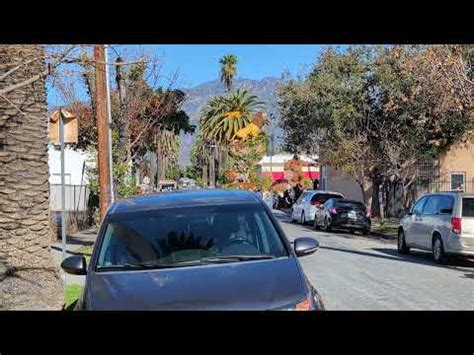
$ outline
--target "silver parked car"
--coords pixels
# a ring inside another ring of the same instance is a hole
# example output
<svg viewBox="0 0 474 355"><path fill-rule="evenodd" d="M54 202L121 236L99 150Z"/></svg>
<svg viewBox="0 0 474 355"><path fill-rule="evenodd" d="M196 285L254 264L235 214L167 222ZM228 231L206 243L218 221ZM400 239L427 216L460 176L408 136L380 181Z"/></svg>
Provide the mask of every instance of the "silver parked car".
<svg viewBox="0 0 474 355"><path fill-rule="evenodd" d="M443 263L447 261L447 254L474 257L474 194L467 194L451 192L449 193L433 193L425 195L416 202L410 212L401 220L398 231L398 251L403 254L408 253L412 247L432 251L435 262L439 263Z"/></svg>
<svg viewBox="0 0 474 355"><path fill-rule="evenodd" d="M305 190L298 199L293 206L292 211L292 221L297 221L303 225L307 223L313 222L315 217L316 211L323 206L326 201L332 198L344 198L343 194L336 192L329 191L323 190Z"/></svg>

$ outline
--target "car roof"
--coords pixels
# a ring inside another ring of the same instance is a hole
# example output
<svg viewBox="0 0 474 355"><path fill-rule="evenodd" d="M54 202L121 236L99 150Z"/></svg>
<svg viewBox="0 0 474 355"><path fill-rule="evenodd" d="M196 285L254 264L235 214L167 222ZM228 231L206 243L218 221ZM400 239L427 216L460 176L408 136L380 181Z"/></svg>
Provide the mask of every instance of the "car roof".
<svg viewBox="0 0 474 355"><path fill-rule="evenodd" d="M195 190L183 190L171 192L163 192L156 194L152 194L132 196L115 202L110 206L107 214L111 214L129 212L135 212L147 210L155 210L171 208L202 206L204 205L209 206L236 204L260 204L260 201L255 194L245 190L219 189L197 189Z"/></svg>
<svg viewBox="0 0 474 355"><path fill-rule="evenodd" d="M315 193L324 194L335 194L343 196L343 194L339 192L330 191L326 190L305 190L305 192Z"/></svg>
<svg viewBox="0 0 474 355"><path fill-rule="evenodd" d="M445 192L437 192L427 193L422 197L426 196L441 195L447 195L457 197L455 196L464 197L470 197L474 198L474 194L472 193L468 193L452 191L449 191Z"/></svg>

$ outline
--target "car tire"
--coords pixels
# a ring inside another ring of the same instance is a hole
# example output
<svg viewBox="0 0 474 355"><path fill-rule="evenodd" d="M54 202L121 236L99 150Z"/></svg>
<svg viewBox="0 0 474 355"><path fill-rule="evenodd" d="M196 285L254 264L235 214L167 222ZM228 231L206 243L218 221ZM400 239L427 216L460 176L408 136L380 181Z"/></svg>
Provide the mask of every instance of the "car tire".
<svg viewBox="0 0 474 355"><path fill-rule="evenodd" d="M329 222L327 218L325 218L324 221L324 225L323 229L324 231L329 233L330 231L331 233L331 227Z"/></svg>
<svg viewBox="0 0 474 355"><path fill-rule="evenodd" d="M317 224L316 215L315 218L313 222L313 226L315 230L319 230L320 228L321 227Z"/></svg>
<svg viewBox="0 0 474 355"><path fill-rule="evenodd" d="M362 235L367 236L370 232L371 231L367 229L363 229L361 232Z"/></svg>
<svg viewBox="0 0 474 355"><path fill-rule="evenodd" d="M306 223L304 210L301 215L300 221L301 225L305 225Z"/></svg>
<svg viewBox="0 0 474 355"><path fill-rule="evenodd" d="M409 254L410 250L410 247L407 246L406 243L404 231L401 228L398 232L397 249L399 254Z"/></svg>
<svg viewBox="0 0 474 355"><path fill-rule="evenodd" d="M445 264L447 261L446 253L445 252L443 243L441 238L439 235L435 235L434 240L433 238L432 248L433 258L436 263L441 264Z"/></svg>

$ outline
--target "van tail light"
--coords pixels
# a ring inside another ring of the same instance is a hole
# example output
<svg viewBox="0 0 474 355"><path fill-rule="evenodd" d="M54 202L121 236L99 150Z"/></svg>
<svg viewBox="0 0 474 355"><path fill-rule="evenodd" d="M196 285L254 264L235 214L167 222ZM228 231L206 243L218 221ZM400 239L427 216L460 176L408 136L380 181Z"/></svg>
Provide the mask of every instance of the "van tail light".
<svg viewBox="0 0 474 355"><path fill-rule="evenodd" d="M329 214L334 214L334 215L338 213L337 209L334 207L332 208L331 208L329 212L331 213Z"/></svg>
<svg viewBox="0 0 474 355"><path fill-rule="evenodd" d="M452 232L457 234L461 234L461 218L457 217L453 217L451 221L452 227Z"/></svg>
<svg viewBox="0 0 474 355"><path fill-rule="evenodd" d="M297 304L296 303L295 310L298 311L308 311L313 309L311 299L312 298L308 297L301 302Z"/></svg>
<svg viewBox="0 0 474 355"><path fill-rule="evenodd" d="M367 219L368 218L371 218L371 214L369 210L366 214Z"/></svg>
<svg viewBox="0 0 474 355"><path fill-rule="evenodd" d="M317 206L321 205L321 202L317 200L313 200L315 201L310 201L310 204L313 205Z"/></svg>

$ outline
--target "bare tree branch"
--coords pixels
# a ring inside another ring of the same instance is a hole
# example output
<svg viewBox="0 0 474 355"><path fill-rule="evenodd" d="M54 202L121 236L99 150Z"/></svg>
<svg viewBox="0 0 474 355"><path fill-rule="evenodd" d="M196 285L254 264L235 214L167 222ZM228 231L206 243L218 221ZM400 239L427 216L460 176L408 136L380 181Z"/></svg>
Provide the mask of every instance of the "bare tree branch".
<svg viewBox="0 0 474 355"><path fill-rule="evenodd" d="M63 52L56 61L48 65L47 69L40 73L24 81L7 87L0 90L0 95L4 95L10 92L30 84L46 76L59 65L61 64L64 59L75 47L75 45L72 45Z"/></svg>

